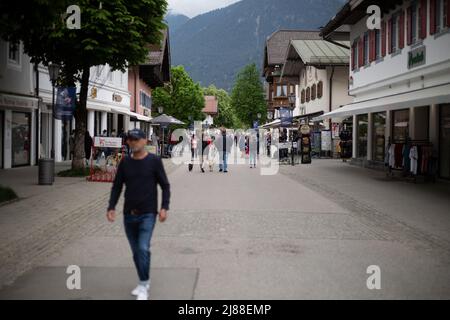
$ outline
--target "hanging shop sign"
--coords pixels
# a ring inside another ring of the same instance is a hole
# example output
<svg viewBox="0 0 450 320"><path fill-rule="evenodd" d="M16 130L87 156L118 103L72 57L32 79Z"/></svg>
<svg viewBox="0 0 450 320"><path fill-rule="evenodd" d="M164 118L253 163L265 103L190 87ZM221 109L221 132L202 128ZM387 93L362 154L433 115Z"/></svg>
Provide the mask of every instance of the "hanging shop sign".
<svg viewBox="0 0 450 320"><path fill-rule="evenodd" d="M309 164L312 162L311 157L311 137L310 133L306 134L302 133L300 142L301 162L303 164Z"/></svg>
<svg viewBox="0 0 450 320"><path fill-rule="evenodd" d="M303 125L300 127L300 131L302 135L309 135L311 131L310 127L308 126L310 125Z"/></svg>
<svg viewBox="0 0 450 320"><path fill-rule="evenodd" d="M292 112L290 108L281 107L279 110L280 120L281 121L280 126L283 127L291 127L293 121Z"/></svg>
<svg viewBox="0 0 450 320"><path fill-rule="evenodd" d="M426 46L422 46L410 51L408 54L408 67L409 69L417 67L425 64L426 62Z"/></svg>
<svg viewBox="0 0 450 320"><path fill-rule="evenodd" d="M113 101L118 102L118 103L122 102L122 96L118 94L115 94L114 92L113 97Z"/></svg>
<svg viewBox="0 0 450 320"><path fill-rule="evenodd" d="M56 98L55 109L53 113L55 119L66 121L71 121L73 117L75 109L76 101L76 87L57 87L57 94Z"/></svg>

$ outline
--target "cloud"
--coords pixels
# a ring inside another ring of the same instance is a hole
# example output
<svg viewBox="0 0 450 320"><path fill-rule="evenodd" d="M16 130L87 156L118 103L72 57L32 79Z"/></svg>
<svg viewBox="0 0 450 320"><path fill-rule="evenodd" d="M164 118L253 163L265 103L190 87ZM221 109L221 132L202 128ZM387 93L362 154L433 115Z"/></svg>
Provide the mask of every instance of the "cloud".
<svg viewBox="0 0 450 320"><path fill-rule="evenodd" d="M240 1L241 0L168 0L169 5L169 9L174 13L178 13L186 15L190 17L193 17L200 14L216 9L220 8L225 7L233 3Z"/></svg>

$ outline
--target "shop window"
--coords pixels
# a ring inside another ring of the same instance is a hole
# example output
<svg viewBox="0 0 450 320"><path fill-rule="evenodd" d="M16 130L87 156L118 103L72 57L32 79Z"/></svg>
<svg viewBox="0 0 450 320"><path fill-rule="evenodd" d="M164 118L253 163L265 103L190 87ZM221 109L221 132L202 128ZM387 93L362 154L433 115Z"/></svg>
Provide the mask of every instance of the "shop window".
<svg viewBox="0 0 450 320"><path fill-rule="evenodd" d="M310 102L311 98L311 89L308 87L306 90L306 102Z"/></svg>
<svg viewBox="0 0 450 320"><path fill-rule="evenodd" d="M358 158L362 158L363 159L367 158L367 149L368 127L368 116L367 114L365 115L358 115L357 118L357 135L358 133L357 142L357 152Z"/></svg>
<svg viewBox="0 0 450 320"><path fill-rule="evenodd" d="M406 141L409 136L409 109L405 109L407 110L397 110L393 112L393 126L392 130L393 134L393 143L402 143L406 142Z"/></svg>
<svg viewBox="0 0 450 320"><path fill-rule="evenodd" d="M321 81L320 80L317 86L317 96L319 99L322 98L323 94L323 82Z"/></svg>
<svg viewBox="0 0 450 320"><path fill-rule="evenodd" d="M317 87L315 83L312 87L311 92L311 100L315 100L316 98L317 91Z"/></svg>
<svg viewBox="0 0 450 320"><path fill-rule="evenodd" d="M385 136L386 122L386 114L387 113L383 112L373 114L373 123L372 134L373 138L372 157L374 161L380 162L384 162L386 140Z"/></svg>
<svg viewBox="0 0 450 320"><path fill-rule="evenodd" d="M11 138L12 136L12 167L28 165L30 164L31 136L31 114L23 112L13 112L12 115Z"/></svg>

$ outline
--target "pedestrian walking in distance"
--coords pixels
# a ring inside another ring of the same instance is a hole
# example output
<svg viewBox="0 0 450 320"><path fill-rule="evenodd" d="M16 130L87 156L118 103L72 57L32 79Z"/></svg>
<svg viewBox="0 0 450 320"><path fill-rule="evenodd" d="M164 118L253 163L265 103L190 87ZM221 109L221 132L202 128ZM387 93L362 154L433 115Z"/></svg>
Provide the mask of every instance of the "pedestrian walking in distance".
<svg viewBox="0 0 450 320"><path fill-rule="evenodd" d="M146 151L145 146L147 141L145 133L137 128L128 132L127 139L132 152L131 156L127 156L120 162L112 189L107 214L108 221L114 222L116 218L115 207L122 191L123 183L126 187L124 206L124 223L126 235L130 245L139 280L138 286L132 291L132 295L137 296L137 300L148 300L148 293L150 286L150 264L151 260L150 243L157 216L160 222L164 222L167 218L167 213L169 209L170 195L170 186L161 158ZM158 183L162 189L162 201L161 208L158 215L158 196L157 187Z"/></svg>

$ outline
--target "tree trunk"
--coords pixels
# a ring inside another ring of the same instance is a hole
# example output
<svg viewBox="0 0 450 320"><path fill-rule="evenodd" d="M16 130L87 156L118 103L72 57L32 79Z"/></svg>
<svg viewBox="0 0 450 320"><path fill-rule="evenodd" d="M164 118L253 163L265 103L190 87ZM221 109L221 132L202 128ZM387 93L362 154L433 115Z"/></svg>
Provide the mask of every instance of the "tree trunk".
<svg viewBox="0 0 450 320"><path fill-rule="evenodd" d="M87 130L87 101L88 91L90 72L90 67L86 65L83 69L81 83L79 102L75 111L76 128L75 129L75 137L74 152L72 162L72 169L83 169L85 166L85 151L84 146L85 138L85 134Z"/></svg>

